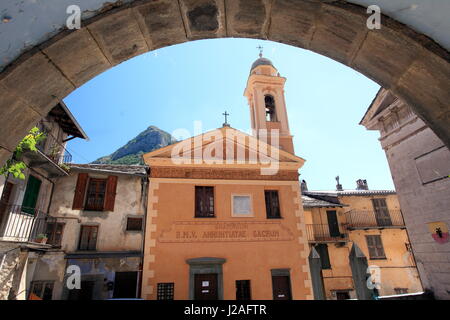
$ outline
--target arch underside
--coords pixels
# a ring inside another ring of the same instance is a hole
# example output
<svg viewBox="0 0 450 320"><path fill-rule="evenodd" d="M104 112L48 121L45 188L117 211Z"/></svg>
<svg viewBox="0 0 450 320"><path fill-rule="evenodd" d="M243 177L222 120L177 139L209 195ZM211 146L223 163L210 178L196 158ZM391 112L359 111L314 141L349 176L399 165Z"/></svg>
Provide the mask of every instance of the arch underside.
<svg viewBox="0 0 450 320"><path fill-rule="evenodd" d="M160 48L193 40L229 37L254 38L275 41L310 50L331 58L356 70L388 89L411 106L420 117L427 123L446 145L450 147L450 60L448 52L430 39L383 15L381 30L369 30L366 25L368 15L365 8L340 1L298 0L169 0L142 1L114 7L84 22L80 30L66 30L24 54L0 73L0 106L2 113L0 120L0 163L5 162L19 141L35 123L68 94L102 72L120 63L143 53Z"/></svg>

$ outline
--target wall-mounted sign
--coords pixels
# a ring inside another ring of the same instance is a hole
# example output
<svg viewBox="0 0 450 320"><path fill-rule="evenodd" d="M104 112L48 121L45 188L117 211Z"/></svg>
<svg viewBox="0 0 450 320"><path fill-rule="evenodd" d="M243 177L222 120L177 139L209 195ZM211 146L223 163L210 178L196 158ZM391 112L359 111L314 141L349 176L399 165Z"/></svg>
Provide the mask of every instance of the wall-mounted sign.
<svg viewBox="0 0 450 320"><path fill-rule="evenodd" d="M432 222L427 224L430 232L434 240L438 243L443 244L448 242L449 240L449 230L447 224L444 222Z"/></svg>

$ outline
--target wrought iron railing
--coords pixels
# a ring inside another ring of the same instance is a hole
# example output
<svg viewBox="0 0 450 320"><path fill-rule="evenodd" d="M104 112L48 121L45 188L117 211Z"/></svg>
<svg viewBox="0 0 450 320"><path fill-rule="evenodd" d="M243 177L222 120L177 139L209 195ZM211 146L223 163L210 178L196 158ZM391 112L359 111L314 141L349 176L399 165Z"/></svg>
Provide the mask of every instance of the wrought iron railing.
<svg viewBox="0 0 450 320"><path fill-rule="evenodd" d="M363 211L353 210L345 213L347 224L346 223L347 228L351 229L358 228L375 228L398 227L404 227L405 225L402 214L401 210L396 210L372 211Z"/></svg>
<svg viewBox="0 0 450 320"><path fill-rule="evenodd" d="M341 227L337 230L330 230L329 225L325 224L307 224L306 227L307 238L309 242L340 242L348 240L348 235L346 232L345 228Z"/></svg>
<svg viewBox="0 0 450 320"><path fill-rule="evenodd" d="M72 156L67 150L65 146L60 142L52 135L48 133L45 134L46 138L41 143L37 144L37 148L51 160L56 164L60 165L61 164L72 163Z"/></svg>
<svg viewBox="0 0 450 320"><path fill-rule="evenodd" d="M17 205L6 205L0 204L1 221L0 222L0 239L6 241L31 242L40 243L46 238L47 224L56 222L56 218L50 216L46 213L34 208L29 208Z"/></svg>

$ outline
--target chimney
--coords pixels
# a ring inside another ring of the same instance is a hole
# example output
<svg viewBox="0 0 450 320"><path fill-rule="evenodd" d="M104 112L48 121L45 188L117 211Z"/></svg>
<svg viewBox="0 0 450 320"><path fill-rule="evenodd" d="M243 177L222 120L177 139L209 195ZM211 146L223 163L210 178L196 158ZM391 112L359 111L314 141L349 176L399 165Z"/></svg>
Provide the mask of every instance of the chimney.
<svg viewBox="0 0 450 320"><path fill-rule="evenodd" d="M367 182L367 180L360 179L356 181L357 185L357 190L369 190Z"/></svg>
<svg viewBox="0 0 450 320"><path fill-rule="evenodd" d="M306 191L308 191L308 189L307 184L305 180L302 180L301 183L301 191L302 193Z"/></svg>
<svg viewBox="0 0 450 320"><path fill-rule="evenodd" d="M340 180L339 176L338 176L335 178L337 182L336 186L336 190L339 191L343 191L342 183L341 185L340 183L339 179Z"/></svg>

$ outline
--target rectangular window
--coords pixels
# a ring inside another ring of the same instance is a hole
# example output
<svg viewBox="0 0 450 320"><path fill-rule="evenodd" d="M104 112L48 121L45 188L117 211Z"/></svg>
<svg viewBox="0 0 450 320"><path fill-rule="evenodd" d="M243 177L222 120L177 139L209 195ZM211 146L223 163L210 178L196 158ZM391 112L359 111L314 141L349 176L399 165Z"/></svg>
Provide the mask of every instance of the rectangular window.
<svg viewBox="0 0 450 320"><path fill-rule="evenodd" d="M214 217L214 187L196 186L195 189L195 217L205 218L210 217Z"/></svg>
<svg viewBox="0 0 450 320"><path fill-rule="evenodd" d="M41 299L44 300L52 300L52 298L54 283L53 281L33 281L31 284L31 288L29 298L31 300Z"/></svg>
<svg viewBox="0 0 450 320"><path fill-rule="evenodd" d="M96 246L98 231L98 226L81 226L79 245L79 250L96 250Z"/></svg>
<svg viewBox="0 0 450 320"><path fill-rule="evenodd" d="M280 210L279 201L278 191L274 190L266 190L265 193L266 212L268 220L269 219L274 219L281 218Z"/></svg>
<svg viewBox="0 0 450 320"><path fill-rule="evenodd" d="M54 246L60 246L62 241L63 232L65 224L63 223L47 223L46 230L47 238L48 236L47 244L50 244Z"/></svg>
<svg viewBox="0 0 450 320"><path fill-rule="evenodd" d="M236 300L251 300L251 289L250 280L237 280L236 283Z"/></svg>
<svg viewBox="0 0 450 320"><path fill-rule="evenodd" d="M143 221L143 219L141 218L134 218L131 217L127 218L127 225L126 230L129 231L142 231Z"/></svg>
<svg viewBox="0 0 450 320"><path fill-rule="evenodd" d="M381 237L380 235L369 235L371 236L366 236L366 239L368 247L370 259L386 259L386 258L382 242Z"/></svg>
<svg viewBox="0 0 450 320"><path fill-rule="evenodd" d="M87 190L86 199L85 210L96 211L103 211L104 207L107 179L97 179L91 178L89 181Z"/></svg>
<svg viewBox="0 0 450 320"><path fill-rule="evenodd" d="M232 211L233 209L232 215L235 216L252 216L253 214L252 209L251 196L243 195L233 195L232 198Z"/></svg>
<svg viewBox="0 0 450 320"><path fill-rule="evenodd" d="M158 283L157 288L157 300L174 300L174 283Z"/></svg>
<svg viewBox="0 0 450 320"><path fill-rule="evenodd" d="M328 249L328 245L326 244L319 244L315 246L315 248L321 259L322 269L331 269L331 265L329 255Z"/></svg>

